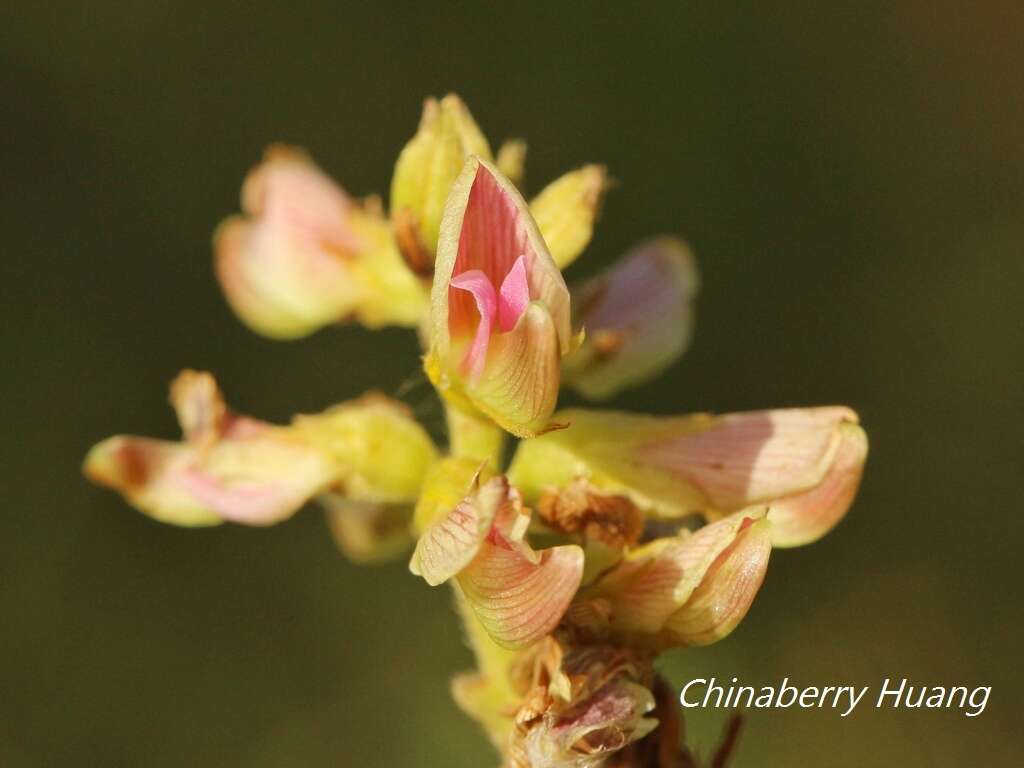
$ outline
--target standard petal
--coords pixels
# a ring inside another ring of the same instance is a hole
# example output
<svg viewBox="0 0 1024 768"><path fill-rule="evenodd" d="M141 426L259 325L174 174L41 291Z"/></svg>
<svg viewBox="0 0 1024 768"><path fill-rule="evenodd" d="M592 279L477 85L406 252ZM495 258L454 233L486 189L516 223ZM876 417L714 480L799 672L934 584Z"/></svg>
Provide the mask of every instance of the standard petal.
<svg viewBox="0 0 1024 768"><path fill-rule="evenodd" d="M563 376L567 384L591 399L608 399L627 387L643 383L660 373L684 353L690 342L693 324L693 301L699 284L694 260L686 244L676 238L661 237L639 245L605 272L572 291L575 324L585 329L586 337L581 347L563 361Z"/></svg>
<svg viewBox="0 0 1024 768"><path fill-rule="evenodd" d="M475 558L488 534L495 518L509 491L507 481L502 475L481 484L477 478L470 493L446 515L429 526L420 537L409 565L411 573L422 576L432 587L443 583L463 570Z"/></svg>
<svg viewBox="0 0 1024 768"><path fill-rule="evenodd" d="M509 432L521 437L531 437L543 431L548 425L557 400L559 384L559 358L557 334L551 317L543 303L535 302L528 306L512 331L492 337L482 372L476 381L467 382L465 391L472 404Z"/></svg>
<svg viewBox="0 0 1024 768"><path fill-rule="evenodd" d="M713 418L698 429L673 437L654 439L639 447L639 453L644 460L699 488L716 510L731 510L782 497L811 488L821 482L834 460L840 443L840 425L857 422L856 413L845 407L823 407L772 410L732 414Z"/></svg>
<svg viewBox="0 0 1024 768"><path fill-rule="evenodd" d="M563 270L580 255L591 239L594 222L598 214L604 193L608 186L606 169L599 165L587 165L577 170L570 172L549 184L530 204L530 210L557 266Z"/></svg>
<svg viewBox="0 0 1024 768"><path fill-rule="evenodd" d="M840 428L841 441L832 465L822 482L808 491L772 502L769 516L772 545L780 547L799 546L813 542L825 535L843 518L852 503L858 488L868 452L868 443L866 433L856 424L844 423Z"/></svg>
<svg viewBox="0 0 1024 768"><path fill-rule="evenodd" d="M509 548L486 540L469 566L458 575L458 582L468 602L490 636L499 645L506 648L523 648L535 642L553 630L560 621L580 583L583 567L583 551L575 545L559 546L540 552L539 562L534 563L517 548Z"/></svg>
<svg viewBox="0 0 1024 768"><path fill-rule="evenodd" d="M509 471L510 480L521 490L528 504L536 501L548 489L564 487L580 476L602 490L624 494L645 511L668 518L700 513L713 517L799 494L814 487L823 480L836 458L843 424L857 424L857 415L847 407L829 407L750 412L716 416L704 414L675 417L658 417L609 411L567 410L553 414L552 420L569 427L520 444Z"/></svg>
<svg viewBox="0 0 1024 768"><path fill-rule="evenodd" d="M553 319L561 353L567 353L572 341L568 290L519 192L490 163L475 157L469 157L446 202L439 243L431 301L432 331L432 353L442 360L448 360L452 337L467 336L476 329L477 314L472 296L450 286L453 277L469 270L481 270L494 286L500 286L520 256L524 256L530 299L545 304Z"/></svg>

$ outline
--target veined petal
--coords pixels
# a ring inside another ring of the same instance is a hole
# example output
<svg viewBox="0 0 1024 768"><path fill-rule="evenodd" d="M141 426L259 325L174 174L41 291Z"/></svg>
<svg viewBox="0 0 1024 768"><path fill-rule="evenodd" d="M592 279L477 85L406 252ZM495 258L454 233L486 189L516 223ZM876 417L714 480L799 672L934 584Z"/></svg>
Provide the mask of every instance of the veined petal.
<svg viewBox="0 0 1024 768"><path fill-rule="evenodd" d="M568 352L571 342L571 329L568 290L519 192L489 163L476 157L470 157L452 188L445 207L432 292L432 353L445 361L449 357L452 337L469 335L475 330L478 317L473 297L450 286L453 277L469 270L481 270L494 286L500 286L519 258L523 255L530 300L543 302L553 318L561 353Z"/></svg>
<svg viewBox="0 0 1024 768"><path fill-rule="evenodd" d="M707 645L720 639L731 633L747 613L763 581L771 550L770 522L763 519L742 528L730 547L721 553L691 597L666 623L663 641L671 645Z"/></svg>
<svg viewBox="0 0 1024 768"><path fill-rule="evenodd" d="M561 619L580 583L583 567L583 551L576 545L557 546L540 552L539 562L534 563L517 548L508 548L485 541L473 561L457 577L466 599L490 636L498 645L508 648L522 648L534 643L553 630Z"/></svg>
<svg viewBox="0 0 1024 768"><path fill-rule="evenodd" d="M642 243L606 271L572 291L575 324L585 329L586 337L581 347L564 360L563 376L567 384L591 399L606 399L628 387L643 383L661 372L683 354L690 343L693 323L693 300L697 292L698 278L694 260L688 247L677 238L661 237Z"/></svg>
<svg viewBox="0 0 1024 768"><path fill-rule="evenodd" d="M714 418L704 427L674 437L654 439L639 448L644 459L698 487L716 509L730 510L778 498L811 488L820 483L833 462L840 443L840 426L844 423L857 423L856 413L845 407L787 409L731 414Z"/></svg>
<svg viewBox="0 0 1024 768"><path fill-rule="evenodd" d="M857 491L868 451L867 435L857 424L844 423L840 428L841 441L832 465L822 482L810 490L772 502L768 516L773 546L784 547L799 546L813 542L825 535L843 518L852 503Z"/></svg>
<svg viewBox="0 0 1024 768"><path fill-rule="evenodd" d="M557 400L559 377L558 337L552 319L543 303L535 302L526 307L512 331L491 337L486 360L476 381L471 380L465 384L465 392L473 405L509 432L521 437L530 437L543 431L548 425Z"/></svg>
<svg viewBox="0 0 1024 768"><path fill-rule="evenodd" d="M703 414L675 417L657 417L608 411L568 410L554 414L552 419L569 427L520 444L508 474L530 504L548 489L564 487L580 476L602 490L625 495L643 509L666 518L698 513L718 516L756 504L769 503L812 489L825 478L838 453L842 424L856 424L856 414L844 406L752 412L717 416Z"/></svg>
<svg viewBox="0 0 1024 768"><path fill-rule="evenodd" d="M530 209L558 267L564 269L580 255L591 239L594 222L598 214L603 195L608 186L606 169L599 165L587 165L577 170L570 172L549 184L530 204Z"/></svg>
<svg viewBox="0 0 1024 768"><path fill-rule="evenodd" d="M495 517L507 496L509 489L506 478L498 476L482 484L476 479L470 493L446 515L429 526L420 537L409 565L411 573L422 576L431 586L437 586L459 573L476 557L490 530Z"/></svg>
<svg viewBox="0 0 1024 768"><path fill-rule="evenodd" d="M444 517L458 504L471 493L477 480L482 483L490 479L493 473L486 460L475 458L446 456L433 465L426 475L416 504L413 520L414 531L420 536L430 526Z"/></svg>
<svg viewBox="0 0 1024 768"><path fill-rule="evenodd" d="M765 509L740 512L705 526L694 533L683 531L678 536L659 539L630 552L626 559L601 579L581 597L581 601L604 600L610 605L609 627L613 632L628 634L635 633L655 635L691 600L699 586L704 583L724 552L734 546L739 536L755 521L764 517Z"/></svg>

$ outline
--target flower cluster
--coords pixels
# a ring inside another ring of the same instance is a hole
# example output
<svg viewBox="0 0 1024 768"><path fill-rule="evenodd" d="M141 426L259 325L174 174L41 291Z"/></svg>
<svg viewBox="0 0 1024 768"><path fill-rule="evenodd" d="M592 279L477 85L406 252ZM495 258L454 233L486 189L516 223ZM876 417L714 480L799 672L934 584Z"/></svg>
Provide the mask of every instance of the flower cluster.
<svg viewBox="0 0 1024 768"><path fill-rule="evenodd" d="M86 457L85 473L155 519L176 525L273 524L287 519L312 499L322 503L341 550L363 562L411 553L410 570L430 585L451 584L480 668L453 681L454 697L485 729L509 766L541 768L694 764L676 740L675 711L653 669L653 658L670 647L711 644L737 627L762 583L773 548L809 544L833 528L852 504L868 449L855 412L841 406L663 417L581 408L555 410L563 384L589 400L603 400L659 374L686 350L699 278L689 248L674 236L645 240L600 275L570 289L561 274L587 246L608 183L604 167L591 164L563 175L527 202L521 191L526 145L513 139L494 153L464 104L453 95L426 102L420 126L397 160L387 213L379 199L354 200L299 150L274 146L242 186L242 215L228 218L215 232L215 271L232 310L254 331L275 338L298 338L329 324L355 321L369 328L395 325L417 329L424 348L424 370L445 404L448 444L439 448L403 403L375 393L278 426L233 413L210 374L184 370L170 388L183 435L179 442L118 435L96 445Z"/></svg>

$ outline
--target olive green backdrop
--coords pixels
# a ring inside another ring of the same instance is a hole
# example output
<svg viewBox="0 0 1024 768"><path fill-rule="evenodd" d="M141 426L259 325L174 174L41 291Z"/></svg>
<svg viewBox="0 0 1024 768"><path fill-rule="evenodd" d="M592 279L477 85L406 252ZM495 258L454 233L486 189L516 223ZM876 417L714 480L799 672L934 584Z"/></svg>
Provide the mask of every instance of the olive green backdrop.
<svg viewBox="0 0 1024 768"><path fill-rule="evenodd" d="M764 588L741 629L716 647L670 653L663 667L674 683L711 674L767 685L787 676L805 685L846 681L875 687L885 677L994 687L988 711L973 720L951 711L759 712L751 714L736 766L1010 766L1020 756L1021 536L1024 334L1024 17L1018 2L672 3L615 8L600 3L414 4L131 2L102 0L6 7L0 27L2 282L3 526L0 530L0 763L4 766L488 766L490 748L446 696L448 678L470 664L444 590L430 590L397 565L353 567L334 550L317 509L272 530L183 531L153 523L80 477L79 462L91 443L113 432L176 435L165 386L182 366L213 369L237 408L275 420L327 406L373 387L392 392L417 371L417 347L410 333L333 329L296 343L272 343L248 333L229 313L211 274L210 235L219 218L235 210L241 177L271 140L304 144L352 193L387 192L393 158L414 130L423 96L458 90L491 137L526 136L530 189L585 161L606 161L616 179L593 244L573 275L586 275L647 234L678 231L693 243L704 274L696 340L689 355L660 380L621 397L616 405L665 413L840 402L859 409L873 444L862 492L845 523L815 547L774 553ZM724 714L705 711L688 721L697 744L713 744ZM424 390L410 399L434 420Z"/></svg>

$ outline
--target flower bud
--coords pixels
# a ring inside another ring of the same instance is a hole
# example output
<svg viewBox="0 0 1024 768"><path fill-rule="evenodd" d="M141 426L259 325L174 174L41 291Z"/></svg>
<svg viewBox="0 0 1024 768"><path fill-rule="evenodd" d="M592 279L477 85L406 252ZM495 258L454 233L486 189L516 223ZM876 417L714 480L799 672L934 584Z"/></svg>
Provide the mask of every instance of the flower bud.
<svg viewBox="0 0 1024 768"><path fill-rule="evenodd" d="M443 395L457 404L476 408L511 433L528 438L544 430L556 403L559 385L559 361L572 347L568 290L518 190L489 163L472 157L453 187L446 207L432 292L430 351L424 363L427 373Z"/></svg>
<svg viewBox="0 0 1024 768"><path fill-rule="evenodd" d="M608 186L606 169L599 165L587 165L579 169L565 174L546 186L530 204L530 210L557 266L563 270L580 255L591 239L594 222L599 212L604 193Z"/></svg>
<svg viewBox="0 0 1024 768"><path fill-rule="evenodd" d="M492 155L489 145L464 103L455 94L449 94L439 101L427 98L417 133L402 150L396 164L391 187L391 205L392 217L403 253L410 266L419 274L429 275L432 270L445 201L468 156L472 154L490 160Z"/></svg>
<svg viewBox="0 0 1024 768"><path fill-rule="evenodd" d="M582 346L563 362L563 377L566 383L590 399L606 399L626 388L646 382L660 373L684 353L691 340L693 325L693 302L698 286L696 266L688 247L679 239L662 237L640 244L603 273L572 290L575 326L586 330Z"/></svg>
<svg viewBox="0 0 1024 768"><path fill-rule="evenodd" d="M527 151L527 146L524 141L517 139L510 139L502 144L498 151L495 161L496 166L516 187L521 189L525 173L525 163Z"/></svg>

